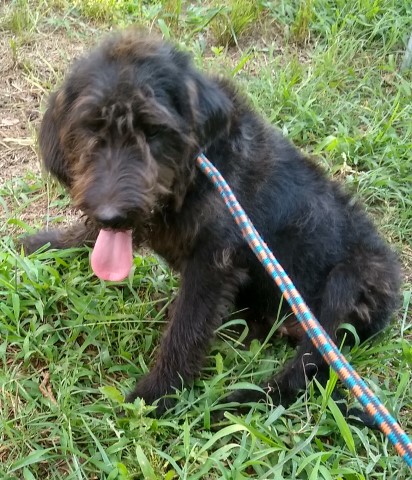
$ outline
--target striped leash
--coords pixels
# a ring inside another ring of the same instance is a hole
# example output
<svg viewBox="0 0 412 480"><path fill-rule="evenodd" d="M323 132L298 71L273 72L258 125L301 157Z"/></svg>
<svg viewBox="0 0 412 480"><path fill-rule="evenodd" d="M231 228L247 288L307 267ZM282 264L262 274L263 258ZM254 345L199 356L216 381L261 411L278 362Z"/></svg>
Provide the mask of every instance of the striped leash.
<svg viewBox="0 0 412 480"><path fill-rule="evenodd" d="M204 155L200 154L196 160L197 165L208 177L218 190L252 250L280 289L282 294L289 304L293 312L312 342L320 352L325 360L335 371L341 380L353 393L368 414L372 416L382 432L386 435L397 451L411 469L412 467L412 442L404 431L381 402L352 367L341 353L332 340L311 312L290 279L259 234L237 200L227 183L219 172Z"/></svg>

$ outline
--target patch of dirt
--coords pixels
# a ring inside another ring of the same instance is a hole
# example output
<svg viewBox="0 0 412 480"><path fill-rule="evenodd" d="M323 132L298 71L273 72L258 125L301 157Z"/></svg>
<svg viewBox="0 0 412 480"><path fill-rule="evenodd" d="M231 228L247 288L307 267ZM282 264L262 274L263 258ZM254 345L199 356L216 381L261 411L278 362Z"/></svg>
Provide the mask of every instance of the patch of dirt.
<svg viewBox="0 0 412 480"><path fill-rule="evenodd" d="M62 32L57 31L52 34L41 33L30 34L30 37L17 37L8 32L2 32L0 40L0 151L1 184L15 176L22 176L28 171L39 172L40 166L36 152L35 138L41 115L41 107L50 90L61 80L62 74L70 62L84 50L84 44Z"/></svg>
<svg viewBox="0 0 412 480"><path fill-rule="evenodd" d="M85 50L87 41L61 30L51 32L33 33L17 36L8 31L1 32L0 39L0 187L8 183L13 190L13 182L18 178L40 174L41 164L37 150L37 132L48 95L60 82L69 64ZM52 216L67 215L73 219L74 213L70 210L62 212L61 208L49 209L46 188L43 196L39 195L37 199L25 205L23 209L18 209L10 196L4 197L10 212L18 211L18 219L31 224L43 222ZM12 233L18 229L12 227Z"/></svg>
<svg viewBox="0 0 412 480"><path fill-rule="evenodd" d="M405 283L410 284L412 285L412 248L405 244L402 247L402 257L403 275Z"/></svg>
<svg viewBox="0 0 412 480"><path fill-rule="evenodd" d="M17 175L21 175L25 167L35 171L39 168L34 149L34 143L31 129L33 124L39 116L40 99L38 90L27 84L21 73L20 67L16 64L10 45L12 38L5 34L0 37L0 90L1 94L0 101L0 155L1 183Z"/></svg>

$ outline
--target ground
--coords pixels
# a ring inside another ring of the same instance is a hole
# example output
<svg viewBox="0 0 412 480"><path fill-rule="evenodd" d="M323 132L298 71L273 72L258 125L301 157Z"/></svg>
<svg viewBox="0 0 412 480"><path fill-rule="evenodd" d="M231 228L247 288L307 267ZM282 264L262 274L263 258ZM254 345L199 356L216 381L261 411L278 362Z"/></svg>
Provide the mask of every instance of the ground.
<svg viewBox="0 0 412 480"><path fill-rule="evenodd" d="M41 163L37 153L36 134L41 117L41 101L71 61L83 52L86 43L70 38L62 32L57 31L52 33L34 33L26 38L18 38L11 32L2 34L0 41L0 87L2 94L0 116L0 153L1 185L28 175L40 176L41 170ZM41 195L34 201L30 201L20 213L20 219L33 225L44 219L46 214L49 210L49 203L46 195ZM65 213L72 214L69 208Z"/></svg>
<svg viewBox="0 0 412 480"><path fill-rule="evenodd" d="M275 370L294 352L282 342L254 342L246 349L235 348L242 342L229 327L222 329L199 381L180 392L178 407L162 419L152 420L149 405L123 406L123 392L148 368L153 358L167 308L179 282L159 259L146 254L135 258L134 275L118 286L98 282L90 273L87 251L43 252L27 258L21 255L16 240L20 234L46 224L71 222L76 216L63 189L42 175L35 139L48 93L59 84L69 64L105 32L135 22L156 30L190 50L200 68L234 77L256 108L360 199L401 256L404 272L401 307L391 327L371 345L360 345L346 355L408 431L412 426L412 381L410 377L412 321L412 185L411 124L412 112L411 71L399 71L406 42L412 30L412 6L408 0L288 1L189 2L167 1L19 0L0 4L0 232L2 237L0 259L0 475L1 479L39 478L92 479L166 478L357 479L409 478L408 470L383 435L347 422L333 409L333 401L314 387L290 409L253 405L249 414L229 413L221 423L213 423L213 412L228 390L259 382ZM125 416L119 416L118 405L127 410Z"/></svg>

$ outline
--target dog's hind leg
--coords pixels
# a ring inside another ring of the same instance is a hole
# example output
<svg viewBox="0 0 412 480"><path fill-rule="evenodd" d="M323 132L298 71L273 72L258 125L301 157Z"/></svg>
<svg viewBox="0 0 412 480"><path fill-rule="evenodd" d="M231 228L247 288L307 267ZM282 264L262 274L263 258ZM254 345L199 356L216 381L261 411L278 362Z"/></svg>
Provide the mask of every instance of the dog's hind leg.
<svg viewBox="0 0 412 480"><path fill-rule="evenodd" d="M49 249L62 249L94 245L96 238L100 230L91 224L84 222L79 222L65 229L59 229L43 230L34 234L25 236L20 239L20 242L23 247L26 254L30 254L47 244L50 244Z"/></svg>
<svg viewBox="0 0 412 480"><path fill-rule="evenodd" d="M322 297L321 308L318 318L323 327L333 340L339 345L342 338L342 332L336 331L342 323L353 324L361 341L365 340L385 327L398 303L399 273L399 267L394 255L392 259L385 248L381 253L360 253L353 255L350 261L336 265L328 276ZM320 384L325 384L329 376L329 367L309 338L305 336L299 346L296 355L277 376L262 386L275 405L280 403L286 406L293 402L299 393L315 375ZM242 390L229 397L229 401L247 402L260 400L268 397L252 390ZM353 344L353 338L349 338L349 344Z"/></svg>

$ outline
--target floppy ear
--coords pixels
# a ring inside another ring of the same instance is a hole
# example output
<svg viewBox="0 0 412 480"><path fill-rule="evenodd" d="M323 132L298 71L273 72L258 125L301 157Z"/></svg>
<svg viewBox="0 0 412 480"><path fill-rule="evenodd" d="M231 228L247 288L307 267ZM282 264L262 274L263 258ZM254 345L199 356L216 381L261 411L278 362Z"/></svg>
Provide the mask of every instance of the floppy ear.
<svg viewBox="0 0 412 480"><path fill-rule="evenodd" d="M231 99L224 89L216 80L204 76L196 71L189 81L189 85L195 130L201 147L210 143L215 138L227 130L230 124L230 116L233 106Z"/></svg>
<svg viewBox="0 0 412 480"><path fill-rule="evenodd" d="M191 71L189 76L187 77L180 101L186 108L184 110L187 122L192 126L192 134L195 138L193 143L189 147L190 152L185 161L179 163L176 167L176 177L173 185L174 197L174 204L176 211L180 210L184 200L187 190L195 176L196 168L194 155L199 153L199 148L204 149L208 147L218 137L223 134L228 130L230 123L231 113L233 106L231 99L223 87L220 86L218 82L202 75L196 71Z"/></svg>
<svg viewBox="0 0 412 480"><path fill-rule="evenodd" d="M69 187L71 183L71 179L69 173L68 168L60 138L60 129L64 122L65 115L62 108L58 108L61 102L59 99L60 91L51 94L48 107L44 115L41 125L39 135L39 141L40 151L45 168L61 182L64 186Z"/></svg>

